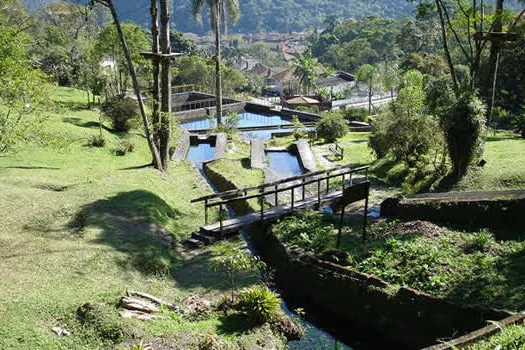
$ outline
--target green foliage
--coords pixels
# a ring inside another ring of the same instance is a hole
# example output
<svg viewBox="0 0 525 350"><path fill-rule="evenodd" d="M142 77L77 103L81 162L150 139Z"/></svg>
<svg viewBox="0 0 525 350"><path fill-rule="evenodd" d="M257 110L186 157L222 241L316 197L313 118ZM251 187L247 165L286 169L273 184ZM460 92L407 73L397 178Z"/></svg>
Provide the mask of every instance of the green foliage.
<svg viewBox="0 0 525 350"><path fill-rule="evenodd" d="M521 324L510 325L506 327L501 327L498 323L494 322L502 331L486 340L482 340L474 344L470 345L467 349L472 350L508 350L523 349L525 346L525 326Z"/></svg>
<svg viewBox="0 0 525 350"><path fill-rule="evenodd" d="M316 126L318 137L323 138L327 142L333 142L347 134L349 130L347 123L341 115L337 114L326 114L318 121Z"/></svg>
<svg viewBox="0 0 525 350"><path fill-rule="evenodd" d="M92 147L104 147L106 143L106 140L103 135L91 135L89 139L89 145Z"/></svg>
<svg viewBox="0 0 525 350"><path fill-rule="evenodd" d="M525 138L525 105L522 106L522 111L521 113L514 116L512 120L512 125L515 130L520 134L522 138Z"/></svg>
<svg viewBox="0 0 525 350"><path fill-rule="evenodd" d="M198 85L206 91L211 93L215 91L215 61L210 58L206 58L194 56L178 58L174 64L173 75L174 82L179 85L188 84L193 84ZM226 95L231 94L242 89L247 82L246 78L242 72L232 69L221 63L221 72L223 79L223 90Z"/></svg>
<svg viewBox="0 0 525 350"><path fill-rule="evenodd" d="M0 153L12 149L17 142L29 137L30 132L38 133L41 125L45 119L42 113L42 108L48 101L50 97L51 87L46 81L46 77L39 69L33 69L25 48L30 42L30 38L23 34L15 28L4 27L0 29L0 147Z"/></svg>
<svg viewBox="0 0 525 350"><path fill-rule="evenodd" d="M230 243L225 243L215 247L213 257L208 267L211 271L223 271L231 287L231 299L233 304L234 299L235 279L236 274L241 271L255 271L256 269L264 267L264 263L257 258L247 253L243 252L243 250L236 246Z"/></svg>
<svg viewBox="0 0 525 350"><path fill-rule="evenodd" d="M130 139L124 139L119 142L119 143L118 147L115 152L117 156L124 156L134 151L136 145L134 141Z"/></svg>
<svg viewBox="0 0 525 350"><path fill-rule="evenodd" d="M297 140L304 137L305 136L305 132L303 129L305 128L304 124L301 123L298 117L299 116L293 116L292 119L293 137L294 135L295 140Z"/></svg>
<svg viewBox="0 0 525 350"><path fill-rule="evenodd" d="M281 301L277 294L268 289L266 286L258 285L251 288L246 289L241 292L237 300L236 307L245 314L252 324L259 325L269 321L272 317L280 311L280 303Z"/></svg>
<svg viewBox="0 0 525 350"><path fill-rule="evenodd" d="M302 55L294 59L292 63L295 68L293 75L298 78L304 93L307 94L311 91L316 88L316 81L319 77L318 70L319 64L316 58L312 56L312 52L308 50Z"/></svg>
<svg viewBox="0 0 525 350"><path fill-rule="evenodd" d="M104 116L111 122L113 130L117 132L127 132L136 124L138 116L138 106L136 101L130 98L117 96L109 99L101 106L101 110Z"/></svg>
<svg viewBox="0 0 525 350"><path fill-rule="evenodd" d="M423 75L417 71L408 71L402 78L401 88L396 101L392 103L389 111L375 118L369 144L379 158L384 157L389 154L404 162L406 168L423 168L428 164L430 155L441 152L443 141L443 133L438 122L431 117L427 115L424 107L425 95L423 88Z"/></svg>
<svg viewBox="0 0 525 350"><path fill-rule="evenodd" d="M330 225L325 225L322 220L322 217L318 215L312 215L310 212L299 216L293 216L285 218L281 221L272 227L272 233L285 243L292 246L296 246L305 250L310 250L317 254L329 247L329 238L334 228Z"/></svg>
<svg viewBox="0 0 525 350"><path fill-rule="evenodd" d="M345 98L345 94L341 91L331 92L330 89L326 88L321 88L323 89L318 89L315 93L323 98L323 99L328 100L341 100Z"/></svg>
<svg viewBox="0 0 525 350"><path fill-rule="evenodd" d="M100 61L105 60L112 61L115 65L113 69L110 63L105 67L103 73L107 82L106 91L112 96L125 94L130 86L130 78L127 63L115 25L111 24L98 32L98 35L93 49L95 55ZM133 62L138 73L147 74L151 63L141 55L141 52L147 51L150 46L143 30L139 25L128 23L122 23L122 30ZM148 74L147 80L151 79Z"/></svg>
<svg viewBox="0 0 525 350"><path fill-rule="evenodd" d="M226 133L227 134L229 139L231 140L237 134L238 130L239 120L240 122L241 116L237 113L233 112L228 114L222 119L222 123L215 129L217 133L218 132Z"/></svg>
<svg viewBox="0 0 525 350"><path fill-rule="evenodd" d="M452 163L453 171L458 178L463 177L466 173L469 166L475 159L478 153L482 136L484 131L485 119L484 115L485 108L481 100L472 93L467 92L462 95L452 106L448 113L441 115L442 122L450 158Z"/></svg>
<svg viewBox="0 0 525 350"><path fill-rule="evenodd" d="M90 327L98 334L100 338L109 340L116 343L131 337L138 337L142 336L141 329L134 325L134 322L123 319L118 313L115 307L102 303L86 303L77 309L77 316L85 327Z"/></svg>

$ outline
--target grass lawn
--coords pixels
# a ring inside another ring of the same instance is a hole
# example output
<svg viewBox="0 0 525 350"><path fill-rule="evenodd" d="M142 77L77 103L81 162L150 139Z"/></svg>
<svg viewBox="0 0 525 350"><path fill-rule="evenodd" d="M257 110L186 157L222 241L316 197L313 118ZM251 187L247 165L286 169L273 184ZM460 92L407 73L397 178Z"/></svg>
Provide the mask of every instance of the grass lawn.
<svg viewBox="0 0 525 350"><path fill-rule="evenodd" d="M0 156L0 314L0 348L42 349L111 347L111 343L95 331L83 327L74 313L77 308L88 301L114 301L128 289L140 290L174 302L197 293L224 293L228 287L221 274L208 272L206 268L210 255L187 257L180 249L170 249L158 236L171 233L176 241L186 237L205 221L202 206L190 204L190 200L211 191L200 178L196 169L186 162L172 163L169 173L163 174L145 166L151 158L142 135L134 134L129 137L136 145L135 151L123 157L117 157L114 152L122 137L103 130L107 143L106 148L92 148L87 145L89 136L98 134L99 112L83 109L84 95L78 90L60 88L55 99L64 106L51 112L45 126L45 133L52 136L46 146L27 143L16 152ZM146 336L171 336L181 331L214 332L229 338L240 335L218 317L213 315L196 321L177 317L170 321L154 321L140 325ZM73 331L71 336L60 338L50 331L56 325ZM253 275L246 275L238 281L240 286L250 285L258 279Z"/></svg>
<svg viewBox="0 0 525 350"><path fill-rule="evenodd" d="M494 135L490 132L487 142L484 157L488 163L482 168L478 168L474 169L463 179L455 186L459 190L488 190L525 188L525 140L516 134L508 133L499 133Z"/></svg>

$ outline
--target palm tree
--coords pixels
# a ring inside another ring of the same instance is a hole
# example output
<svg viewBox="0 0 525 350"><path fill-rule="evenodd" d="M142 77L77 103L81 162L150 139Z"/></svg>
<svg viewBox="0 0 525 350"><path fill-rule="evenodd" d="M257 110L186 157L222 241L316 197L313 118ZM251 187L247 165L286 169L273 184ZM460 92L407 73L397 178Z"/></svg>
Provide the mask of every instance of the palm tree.
<svg viewBox="0 0 525 350"><path fill-rule="evenodd" d="M304 93L307 94L316 87L316 81L319 75L317 70L319 66L319 64L316 58L312 56L312 54L309 49L305 54L294 59L293 64L295 68L294 74L299 80L300 84L303 89Z"/></svg>
<svg viewBox="0 0 525 350"><path fill-rule="evenodd" d="M227 18L230 18L235 23L239 17L239 0L192 0L193 13L196 19L200 20L203 7L207 4L210 9L211 17L210 15L212 29L215 35L215 39L216 53L215 57L216 63L216 99L217 121L217 125L222 124L222 96L221 65L221 49L220 45L221 37L221 33L226 27Z"/></svg>

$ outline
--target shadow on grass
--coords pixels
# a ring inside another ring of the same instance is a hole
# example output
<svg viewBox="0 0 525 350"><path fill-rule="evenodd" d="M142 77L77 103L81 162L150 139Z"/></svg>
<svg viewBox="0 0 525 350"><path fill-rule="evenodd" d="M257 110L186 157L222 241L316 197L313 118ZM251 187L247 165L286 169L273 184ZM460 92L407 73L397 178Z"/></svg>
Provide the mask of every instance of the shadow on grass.
<svg viewBox="0 0 525 350"><path fill-rule="evenodd" d="M176 275L174 276L178 286L189 289L199 288L212 289L223 292L227 292L231 291L229 282L225 275L225 273L221 271L216 272L209 270L208 266L209 266L213 256L211 252L207 251L193 257L185 262L184 266L180 267ZM256 274L252 272L237 272L235 276L235 290L238 291L243 288L249 286L258 281Z"/></svg>
<svg viewBox="0 0 525 350"><path fill-rule="evenodd" d="M470 303L482 304L513 311L522 311L525 307L525 248L512 254L498 257L491 270L486 267L480 268L479 273L465 276L464 279L455 284L455 288L451 289L447 296L449 298L460 301L466 300Z"/></svg>
<svg viewBox="0 0 525 350"><path fill-rule="evenodd" d="M173 236L163 228L170 220L183 220L179 211L169 206L163 199L148 191L139 190L128 192L123 192L109 198L96 201L83 207L74 217L68 226L72 231L82 231L83 226L99 227L101 231L97 238L91 242L111 246L116 250L127 254L117 262L123 269L133 268L145 275L166 276L173 276L176 269L180 264L181 259L166 242L166 237Z"/></svg>
<svg viewBox="0 0 525 350"><path fill-rule="evenodd" d="M244 316L239 314L232 314L225 316L220 316L219 319L220 323L217 328L218 334L230 335L233 334L242 334L252 329Z"/></svg>
<svg viewBox="0 0 525 350"><path fill-rule="evenodd" d="M67 117L62 119L63 122L72 124L79 127L92 128L97 128L101 127L105 130L111 133L118 134L116 131L104 125L99 122L91 121L84 121L83 119L74 117L73 118L69 117Z"/></svg>
<svg viewBox="0 0 525 350"><path fill-rule="evenodd" d="M7 167L3 167L3 168L8 169L12 169L31 170L61 170L61 168L54 167L36 166L9 166Z"/></svg>

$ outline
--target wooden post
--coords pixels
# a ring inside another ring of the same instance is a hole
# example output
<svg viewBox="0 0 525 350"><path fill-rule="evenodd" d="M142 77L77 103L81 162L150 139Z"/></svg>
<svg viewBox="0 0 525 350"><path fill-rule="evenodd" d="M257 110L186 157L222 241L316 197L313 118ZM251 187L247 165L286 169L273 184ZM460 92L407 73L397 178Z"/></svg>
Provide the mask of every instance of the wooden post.
<svg viewBox="0 0 525 350"><path fill-rule="evenodd" d="M278 185L275 185L275 205L277 208L278 204Z"/></svg>
<svg viewBox="0 0 525 350"><path fill-rule="evenodd" d="M208 223L208 199L206 199L205 202L205 225L209 224Z"/></svg>
<svg viewBox="0 0 525 350"><path fill-rule="evenodd" d="M345 175L343 172L342 179L342 188L344 191L345 187Z"/></svg>
<svg viewBox="0 0 525 350"><path fill-rule="evenodd" d="M342 228L344 221L344 214L346 206L344 206L341 210L339 226L337 240L336 245L336 249L339 249L340 245L340 242L342 234Z"/></svg>
<svg viewBox="0 0 525 350"><path fill-rule="evenodd" d="M220 227L220 240L224 239L223 238L223 207L222 202L219 207L220 207L219 211Z"/></svg>
<svg viewBox="0 0 525 350"><path fill-rule="evenodd" d="M304 202L305 198L305 184L306 178L303 178L302 181L303 185L302 186L302 199Z"/></svg>
<svg viewBox="0 0 525 350"><path fill-rule="evenodd" d="M326 184L326 193L329 193L329 180L330 172L327 173Z"/></svg>
<svg viewBox="0 0 525 350"><path fill-rule="evenodd" d="M365 241L366 237L367 218L368 206L368 205L369 196L368 194L365 200L364 216L363 229L362 234L362 238L363 242Z"/></svg>
<svg viewBox="0 0 525 350"><path fill-rule="evenodd" d="M162 161L162 166L164 170L167 170L169 161L169 150L171 142L171 115L172 108L171 104L172 100L171 95L171 64L170 25L170 14L168 0L160 0L160 18L161 26L160 45L163 56L161 62L161 109L162 113L161 122L159 126L160 140L160 148L159 150Z"/></svg>
<svg viewBox="0 0 525 350"><path fill-rule="evenodd" d="M317 188L318 210L322 209L321 208L321 180L319 177L317 184Z"/></svg>
<svg viewBox="0 0 525 350"><path fill-rule="evenodd" d="M293 187L291 190L291 209L293 212L294 208L294 193L295 191Z"/></svg>

